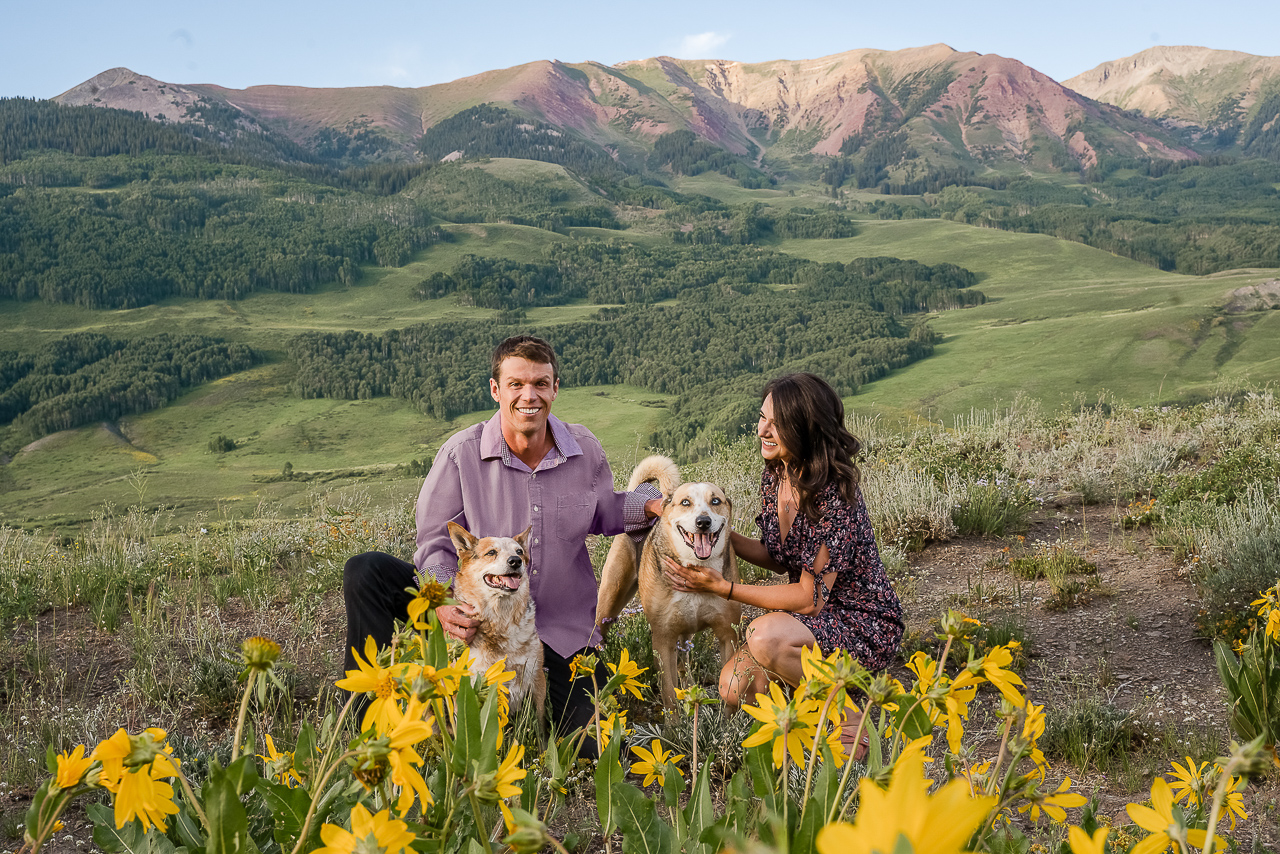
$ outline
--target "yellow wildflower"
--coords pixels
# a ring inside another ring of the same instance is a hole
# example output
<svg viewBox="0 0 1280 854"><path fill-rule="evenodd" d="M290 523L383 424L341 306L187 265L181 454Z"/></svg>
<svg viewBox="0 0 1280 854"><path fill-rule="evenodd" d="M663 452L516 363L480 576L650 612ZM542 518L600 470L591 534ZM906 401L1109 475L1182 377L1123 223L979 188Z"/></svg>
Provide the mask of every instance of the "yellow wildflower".
<svg viewBox="0 0 1280 854"><path fill-rule="evenodd" d="M401 788L401 793L396 805L397 811L403 816L412 806L416 794L424 810L435 801L424 779L415 766L421 765L424 759L414 750L415 745L432 735L434 720L433 716L422 719L425 708L415 699L411 699L403 720L388 734L390 752L388 759L391 769L391 782Z"/></svg>
<svg viewBox="0 0 1280 854"><path fill-rule="evenodd" d="M498 768L494 782L497 799L504 799L521 795L521 789L516 783L526 777L527 772L521 765L525 751L524 745L514 745ZM482 794L482 800L486 800Z"/></svg>
<svg viewBox="0 0 1280 854"><path fill-rule="evenodd" d="M242 653L247 672L261 673L271 671L281 652L279 644L269 638L254 636L242 641Z"/></svg>
<svg viewBox="0 0 1280 854"><path fill-rule="evenodd" d="M53 783L54 787L61 789L70 789L82 783L93 785L96 781L96 775L90 780L89 769L95 763L93 759L84 756L86 749L84 745L79 745L70 754L62 753L56 757L57 769Z"/></svg>
<svg viewBox="0 0 1280 854"><path fill-rule="evenodd" d="M923 774L924 754L921 746L913 745L906 748L894 766L888 789L883 790L867 777L859 783L860 805L853 825L839 822L828 825L818 833L816 844L819 854L866 854L895 851L904 837L915 854L955 854L962 852L971 834L985 819L998 799L991 796L971 797L967 781L955 779L938 789L932 796L928 793L930 782Z"/></svg>
<svg viewBox="0 0 1280 854"><path fill-rule="evenodd" d="M266 764L268 774L278 779L279 782L291 788L302 785L303 781L294 767L294 753L287 751L283 752L278 751L270 734L265 734L265 740L269 755L258 754L258 758L262 759Z"/></svg>
<svg viewBox="0 0 1280 854"><path fill-rule="evenodd" d="M1231 830L1235 829L1237 817L1242 820L1247 819L1248 815L1243 806L1243 790L1246 781L1241 777L1232 777L1229 782L1226 796L1223 806L1229 817Z"/></svg>
<svg viewBox="0 0 1280 854"><path fill-rule="evenodd" d="M370 635L365 642L365 656L363 660L353 647L353 653L358 669L347 671L347 677L336 682L336 686L355 693L371 693L375 695L365 713L361 726L362 731L373 728L382 733L390 732L403 716L398 704L399 688L395 680L404 668L398 664L386 669L377 664L377 643Z"/></svg>
<svg viewBox="0 0 1280 854"><path fill-rule="evenodd" d="M630 692L638 699L642 699L641 690L648 687L638 681L638 676L649 668L639 668L638 664L630 659L628 650L624 648L621 652L618 665L607 663L608 668L614 673L611 683L619 676L623 676L620 686L624 692Z"/></svg>
<svg viewBox="0 0 1280 854"><path fill-rule="evenodd" d="M414 597L408 604L408 616L415 629L424 630L429 629L429 621L421 619L423 614L433 611L441 605L449 601L449 592L446 586L433 578L428 578L422 584Z"/></svg>
<svg viewBox="0 0 1280 854"><path fill-rule="evenodd" d="M1026 812L1030 809L1030 818L1034 821L1038 821L1041 809L1054 821L1061 824L1066 822L1065 808L1072 808L1082 806L1087 803L1087 798L1079 794L1070 791L1072 780L1067 776L1055 792L1047 795L1037 792L1029 798L1028 802L1018 808L1018 812Z"/></svg>
<svg viewBox="0 0 1280 854"><path fill-rule="evenodd" d="M1009 702L1016 706L1021 707L1025 705L1025 700L1014 686L1025 686L1022 680L1014 673L1006 669L1012 662L1012 653L1009 646L998 646L990 651L981 661L981 674L996 687Z"/></svg>
<svg viewBox="0 0 1280 854"><path fill-rule="evenodd" d="M1072 854L1105 854L1105 846L1106 838L1110 829L1107 825L1097 828L1091 838L1081 827L1071 826L1068 832L1068 838Z"/></svg>
<svg viewBox="0 0 1280 854"><path fill-rule="evenodd" d="M769 695L757 694L757 706L743 705L742 709L764 725L742 742L748 748L764 744L773 739L773 764L777 767L782 767L784 750L798 766L804 764L804 751L806 744L811 742L816 728L820 704L814 700L797 696L788 702L778 684L771 681Z"/></svg>
<svg viewBox="0 0 1280 854"><path fill-rule="evenodd" d="M600 719L597 737L600 752L606 748L616 727L620 727L624 733L631 733L627 727L626 712L621 710Z"/></svg>
<svg viewBox="0 0 1280 854"><path fill-rule="evenodd" d="M1132 848L1130 854L1157 854L1166 850L1170 845L1179 842L1176 835L1183 827L1183 822L1173 814L1174 800L1168 783L1161 777L1156 777L1151 788L1152 807L1138 804L1128 804L1125 809L1135 824L1151 834ZM1204 829L1185 829L1187 842L1197 848L1203 847L1207 834ZM1216 846L1226 848L1226 842L1215 835Z"/></svg>
<svg viewBox="0 0 1280 854"><path fill-rule="evenodd" d="M675 755L670 751L664 751L660 739L652 739L651 751L639 746L631 748L632 752L641 757L643 761L631 764L630 772L645 775L642 785L647 787L656 779L660 785L665 785L665 770L669 767L674 768L683 777L683 773L675 764L686 756L683 754Z"/></svg>
<svg viewBox="0 0 1280 854"><path fill-rule="evenodd" d="M373 816L362 804L356 804L352 809L350 819L352 832L331 824L322 825L321 838L325 845L314 854L352 854L358 851L378 851L384 854L410 853L415 836L405 822L392 819L389 810L384 809Z"/></svg>
<svg viewBox="0 0 1280 854"><path fill-rule="evenodd" d="M1176 762L1172 762L1174 780L1170 785L1175 802L1184 803L1192 807L1198 807L1203 801L1205 782L1205 772L1209 766L1208 762L1197 764L1188 755L1185 767Z"/></svg>

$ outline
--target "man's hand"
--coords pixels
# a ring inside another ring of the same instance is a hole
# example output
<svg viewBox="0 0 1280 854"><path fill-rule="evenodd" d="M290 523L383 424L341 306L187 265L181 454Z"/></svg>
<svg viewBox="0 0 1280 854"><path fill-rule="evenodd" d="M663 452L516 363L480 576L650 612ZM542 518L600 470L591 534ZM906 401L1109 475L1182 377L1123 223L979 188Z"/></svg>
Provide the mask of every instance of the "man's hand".
<svg viewBox="0 0 1280 854"><path fill-rule="evenodd" d="M451 605L437 607L437 615L443 629L450 636L469 644L474 636L481 621L475 619L476 609L472 606L467 604Z"/></svg>
<svg viewBox="0 0 1280 854"><path fill-rule="evenodd" d="M644 511L648 518L657 518L662 515L663 505L663 498L657 498L645 502Z"/></svg>

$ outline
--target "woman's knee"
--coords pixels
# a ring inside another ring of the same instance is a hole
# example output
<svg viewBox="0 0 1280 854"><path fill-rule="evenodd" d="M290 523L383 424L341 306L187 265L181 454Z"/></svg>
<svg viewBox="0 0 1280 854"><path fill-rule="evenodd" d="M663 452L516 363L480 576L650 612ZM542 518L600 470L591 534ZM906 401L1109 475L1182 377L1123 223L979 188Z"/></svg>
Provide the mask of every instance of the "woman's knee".
<svg viewBox="0 0 1280 854"><path fill-rule="evenodd" d="M754 660L768 668L780 651L792 643L792 624L796 622L789 614L775 612L760 616L751 622L746 631L745 638L747 648Z"/></svg>

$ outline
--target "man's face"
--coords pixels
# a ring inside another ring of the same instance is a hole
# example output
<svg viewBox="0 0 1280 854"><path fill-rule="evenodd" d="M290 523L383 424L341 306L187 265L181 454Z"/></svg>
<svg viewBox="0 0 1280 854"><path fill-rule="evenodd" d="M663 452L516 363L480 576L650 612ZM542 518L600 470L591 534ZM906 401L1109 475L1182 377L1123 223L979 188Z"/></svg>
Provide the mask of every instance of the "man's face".
<svg viewBox="0 0 1280 854"><path fill-rule="evenodd" d="M531 439L536 439L545 433L552 403L558 393L558 382L554 378L552 364L533 362L515 355L502 360L497 381L491 378L491 395L499 405L504 432L523 435Z"/></svg>

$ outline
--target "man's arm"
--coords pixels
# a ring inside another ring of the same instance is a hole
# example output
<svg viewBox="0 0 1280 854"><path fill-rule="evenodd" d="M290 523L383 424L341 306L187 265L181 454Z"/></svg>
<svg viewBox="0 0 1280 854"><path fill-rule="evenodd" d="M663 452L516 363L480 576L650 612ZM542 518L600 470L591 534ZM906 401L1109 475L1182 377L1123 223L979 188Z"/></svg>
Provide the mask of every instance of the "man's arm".
<svg viewBox="0 0 1280 854"><path fill-rule="evenodd" d="M425 479L416 504L416 543L414 562L419 582L430 576L446 584L450 584L457 571L457 555L446 528L447 521L454 521L466 527L460 471L456 460L446 446L437 455Z"/></svg>
<svg viewBox="0 0 1280 854"><path fill-rule="evenodd" d="M448 535L446 523L452 520L466 527L460 471L452 454L442 447L425 479L416 506L416 546L414 560L419 584L429 576L450 586L457 571L457 553ZM469 605L443 606L437 609L437 614L445 633L469 643L480 623L471 617L475 610Z"/></svg>

